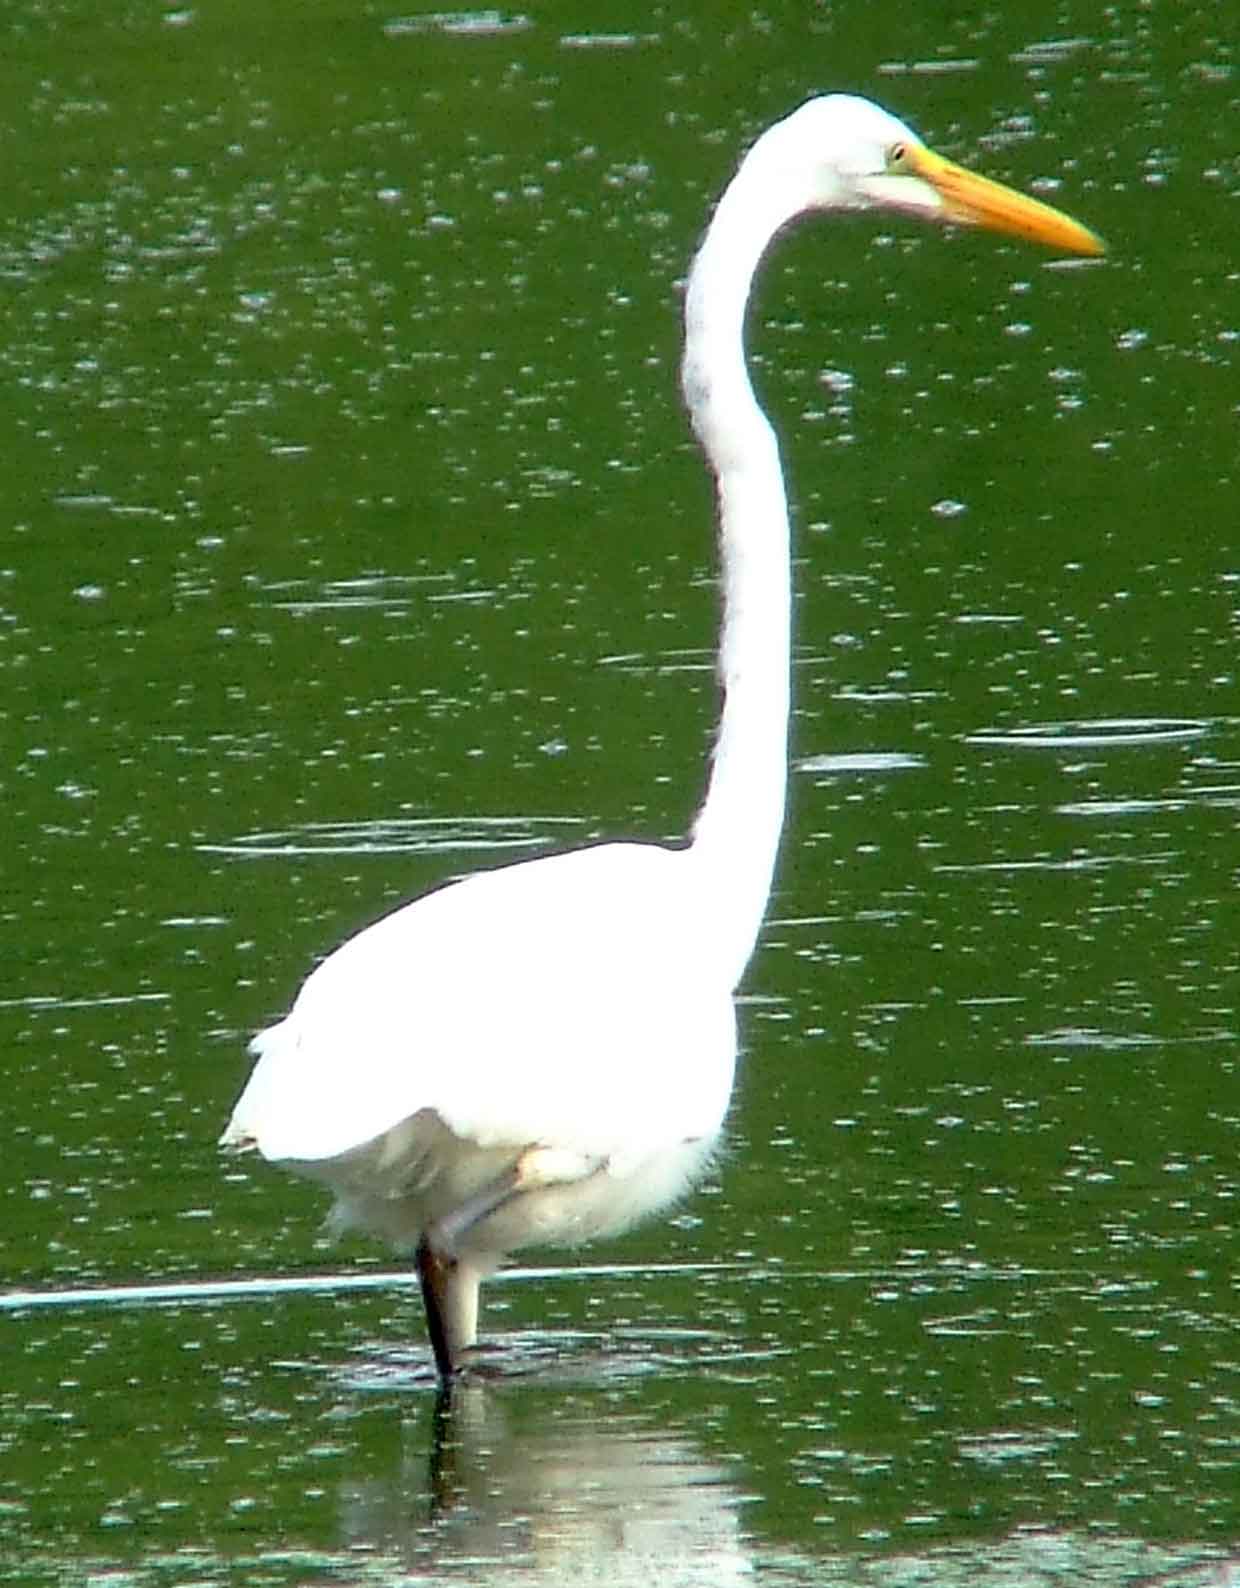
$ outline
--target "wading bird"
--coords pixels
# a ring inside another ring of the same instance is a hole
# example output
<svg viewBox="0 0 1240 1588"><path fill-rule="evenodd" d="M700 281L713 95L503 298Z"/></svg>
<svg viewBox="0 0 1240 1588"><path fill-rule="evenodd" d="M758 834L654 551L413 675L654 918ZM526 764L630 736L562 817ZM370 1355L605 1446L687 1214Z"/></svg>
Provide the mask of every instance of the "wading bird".
<svg viewBox="0 0 1240 1588"><path fill-rule="evenodd" d="M475 1341L480 1281L512 1251L539 1243L571 1244L616 1233L682 1197L712 1163L731 1094L736 1053L735 990L753 950L768 898L785 809L790 669L790 574L788 508L777 438L750 388L743 329L753 277L771 241L795 218L819 212L877 210L983 227L1086 256L1104 251L1098 237L1055 209L970 172L934 153L897 119L863 98L835 94L810 100L755 141L720 200L687 278L682 386L690 418L717 486L723 613L719 660L723 707L705 796L686 845L610 842L477 873L408 903L346 941L308 976L287 1016L252 1041L257 1061L222 1140L324 1183L336 1194L336 1219L415 1250L436 1366L448 1382Z"/></svg>

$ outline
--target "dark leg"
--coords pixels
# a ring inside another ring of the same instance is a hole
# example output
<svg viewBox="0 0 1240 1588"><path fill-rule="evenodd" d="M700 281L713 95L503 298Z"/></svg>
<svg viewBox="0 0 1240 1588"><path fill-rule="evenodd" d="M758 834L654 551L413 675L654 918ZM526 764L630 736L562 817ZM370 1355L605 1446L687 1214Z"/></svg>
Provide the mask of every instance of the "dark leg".
<svg viewBox="0 0 1240 1588"><path fill-rule="evenodd" d="M574 1183L605 1171L607 1161L535 1146L525 1149L512 1166L429 1227L420 1238L416 1258L432 1346L440 1378L446 1386L460 1369L460 1352L475 1343L480 1279L487 1265L476 1267L468 1255L457 1256L467 1235L502 1207L538 1190Z"/></svg>
<svg viewBox="0 0 1240 1588"><path fill-rule="evenodd" d="M475 1341L479 1276L476 1270L455 1255L458 1241L474 1226L518 1192L519 1173L516 1166L431 1227L419 1241L416 1260L433 1352L441 1380L447 1386L459 1369L458 1352Z"/></svg>
<svg viewBox="0 0 1240 1588"><path fill-rule="evenodd" d="M507 1204L530 1192L582 1181L606 1170L606 1159L586 1157L569 1152L532 1146L524 1150L513 1165L459 1206L436 1221L428 1234L438 1252L453 1252L465 1234Z"/></svg>
<svg viewBox="0 0 1240 1588"><path fill-rule="evenodd" d="M435 1222L429 1233L438 1252L454 1252L461 1238L468 1231L521 1191L520 1162L498 1177L462 1204Z"/></svg>
<svg viewBox="0 0 1240 1588"><path fill-rule="evenodd" d="M450 1346L445 1320L447 1293L452 1275L458 1265L455 1258L442 1258L432 1248L424 1235L417 1249L416 1260L431 1343L439 1376L446 1386L458 1371Z"/></svg>

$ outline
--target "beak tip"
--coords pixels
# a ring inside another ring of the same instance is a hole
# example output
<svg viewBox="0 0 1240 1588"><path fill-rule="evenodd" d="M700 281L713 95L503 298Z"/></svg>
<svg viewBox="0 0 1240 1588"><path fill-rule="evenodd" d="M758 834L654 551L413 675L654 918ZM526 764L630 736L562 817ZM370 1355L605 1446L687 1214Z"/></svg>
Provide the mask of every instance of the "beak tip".
<svg viewBox="0 0 1240 1588"><path fill-rule="evenodd" d="M1091 230L1082 227L1080 236L1073 239L1069 246L1072 253L1088 258L1098 258L1106 256L1109 251L1106 241L1099 235Z"/></svg>

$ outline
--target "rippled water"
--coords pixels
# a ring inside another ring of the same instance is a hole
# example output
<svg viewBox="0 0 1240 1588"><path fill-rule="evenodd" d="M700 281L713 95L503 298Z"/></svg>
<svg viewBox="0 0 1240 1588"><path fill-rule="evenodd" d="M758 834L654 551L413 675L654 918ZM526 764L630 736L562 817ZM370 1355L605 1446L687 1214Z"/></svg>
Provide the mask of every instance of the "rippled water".
<svg viewBox="0 0 1240 1588"><path fill-rule="evenodd" d="M673 18L594 9L571 18L316 7L90 8L71 2L15 8L1 65L14 165L0 236L6 472L0 542L5 824L0 1007L7 1118L0 1580L64 1582L581 1581L1234 1583L1240 1520L1236 1224L1240 565L1235 549L1235 55L1214 10L1124 11L1052 27L1041 7L956 18L851 8ZM1109 259L1080 269L977 238L847 222L785 241L753 321L757 377L785 436L799 518L794 802L776 898L743 1001L746 1048L726 1161L678 1215L599 1250L499 1276L486 1295L489 1376L438 1410L416 1296L388 1253L322 1243L314 1189L215 1153L253 1029L280 1013L314 957L393 902L461 871L604 834L678 835L694 808L713 721L710 497L675 403L677 283L712 198L746 139L814 87L873 91L952 152L1055 197L1109 237Z"/></svg>

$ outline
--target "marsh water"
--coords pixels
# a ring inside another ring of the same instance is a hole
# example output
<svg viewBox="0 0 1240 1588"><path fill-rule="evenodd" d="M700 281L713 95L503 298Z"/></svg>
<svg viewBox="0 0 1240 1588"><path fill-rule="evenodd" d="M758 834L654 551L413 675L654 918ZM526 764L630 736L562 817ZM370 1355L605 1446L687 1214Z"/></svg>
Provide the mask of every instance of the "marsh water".
<svg viewBox="0 0 1240 1588"><path fill-rule="evenodd" d="M1236 38L1222 6L903 11L860 5L399 13L376 5L19 3L0 22L7 188L0 228L0 651L3 813L0 1021L4 1100L0 1579L25 1582L1159 1582L1234 1582L1240 1535L1240 932L1240 565L1235 512L1240 393ZM597 1250L529 1254L486 1292L491 1373L439 1405L417 1297L398 1256L322 1237L323 1196L261 1164L222 1161L214 1144L245 1073L247 1035L282 1012L314 959L386 907L460 872L604 835L679 836L699 796L715 707L711 497L676 399L679 281L713 198L749 139L811 91L843 86L879 97L945 151L1063 204L1109 238L1105 261L1068 264L994 239L865 220L817 224L780 244L750 326L756 379L784 437L797 529L795 778L778 890L743 996L744 1051L724 1161L678 1213Z"/></svg>

